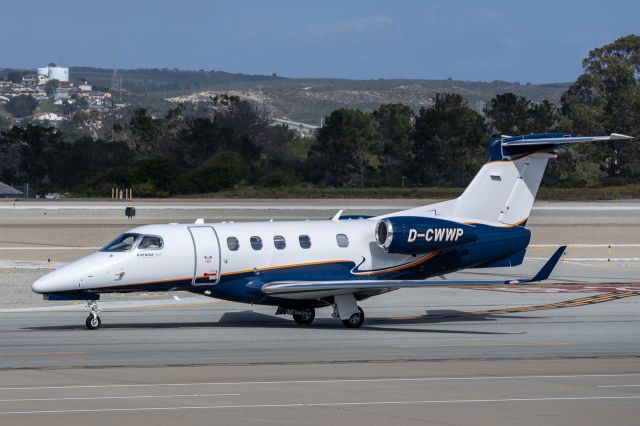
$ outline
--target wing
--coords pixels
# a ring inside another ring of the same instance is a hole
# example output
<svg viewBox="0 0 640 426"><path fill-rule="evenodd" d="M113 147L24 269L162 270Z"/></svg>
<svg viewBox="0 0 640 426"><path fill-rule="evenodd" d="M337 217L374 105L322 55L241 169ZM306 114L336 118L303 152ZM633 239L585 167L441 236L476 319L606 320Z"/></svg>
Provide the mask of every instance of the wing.
<svg viewBox="0 0 640 426"><path fill-rule="evenodd" d="M265 284L262 288L263 294L271 296L289 299L318 299L342 294L359 293L377 294L401 288L463 286L494 285L517 284L523 285L542 281L548 278L560 259L567 246L561 246L556 251L533 278L522 280L426 280L356 280L334 281L282 281Z"/></svg>

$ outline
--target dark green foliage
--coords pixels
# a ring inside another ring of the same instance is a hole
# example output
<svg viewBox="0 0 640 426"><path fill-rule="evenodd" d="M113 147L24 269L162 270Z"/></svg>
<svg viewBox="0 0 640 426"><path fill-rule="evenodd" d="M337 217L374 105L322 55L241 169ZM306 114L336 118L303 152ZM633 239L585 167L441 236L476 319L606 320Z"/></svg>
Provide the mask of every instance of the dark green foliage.
<svg viewBox="0 0 640 426"><path fill-rule="evenodd" d="M488 104L484 110L486 116L489 120L493 128L493 133L509 135L517 135L533 133L540 133L552 130L558 119L557 109L553 104L546 100L539 103L534 103L521 96L518 96L512 93L503 93L495 96Z"/></svg>
<svg viewBox="0 0 640 426"><path fill-rule="evenodd" d="M5 106L6 110L13 115L18 118L26 117L32 115L35 110L37 106L37 102L32 96L28 95L20 95L10 99L8 103Z"/></svg>
<svg viewBox="0 0 640 426"><path fill-rule="evenodd" d="M592 51L584 62L584 72L563 95L560 111L549 101L533 102L515 93L501 93L489 101L482 116L469 107L460 94L438 93L432 106L420 108L417 115L405 104L383 104L371 112L345 108L334 110L312 138L302 139L284 125L273 125L268 114L255 104L232 96L218 96L205 105L180 105L161 114L133 107L119 109L113 121L80 111L56 129L27 125L0 132L0 180L15 185L29 184L37 193L71 191L85 195L108 196L113 186L133 188L134 197L164 197L177 194L206 193L246 190L277 193L279 187L313 188L331 186L336 191L360 191L366 187L408 187L402 191L417 191L417 187L465 187L483 163L491 133L520 134L565 131L587 134L625 133L640 138L640 37L631 35ZM543 184L560 188L591 188L640 182L640 146L636 141L572 146L561 154L558 160L550 162ZM32 115L36 101L27 96L13 98L6 108L17 117ZM75 105L62 105L70 113ZM189 85L191 80L185 77L181 84Z"/></svg>
<svg viewBox="0 0 640 426"><path fill-rule="evenodd" d="M414 150L415 160L413 168L415 182L422 186L433 186L437 185L454 186L462 186L468 184L481 165L489 140L489 136L483 118L469 107L460 95L450 94L437 95L434 106L427 109L422 107L416 119L414 142Z"/></svg>
<svg viewBox="0 0 640 426"><path fill-rule="evenodd" d="M59 86L60 81L56 79L53 79L46 82L44 89L46 94L51 98L53 97L56 91L56 90Z"/></svg>
<svg viewBox="0 0 640 426"><path fill-rule="evenodd" d="M380 106L373 114L377 129L382 139L383 149L380 167L381 185L401 187L408 183L408 179L412 169L413 155L413 111L405 104L386 104Z"/></svg>
<svg viewBox="0 0 640 426"><path fill-rule="evenodd" d="M372 115L359 110L345 109L339 109L330 114L327 118L323 127L319 130L316 143L311 149L310 156L313 176L321 182L329 186L350 185L365 187L366 177L369 173L376 173L380 166L380 157L383 148L381 136L377 130Z"/></svg>
<svg viewBox="0 0 640 426"><path fill-rule="evenodd" d="M235 152L227 152L211 158L198 167L193 174L193 181L196 185L195 192L203 193L210 192L215 192L224 189L228 189L243 181L248 172L248 167L241 155Z"/></svg>
<svg viewBox="0 0 640 426"><path fill-rule="evenodd" d="M589 133L605 133L614 132L627 134L636 137L640 137L640 85L638 79L640 75L640 37L636 35L628 35L604 46L592 50L583 62L584 73L570 87L561 99L563 116L562 127L573 131ZM599 151L596 158L592 147L573 148L574 155L599 163L601 168L606 174L606 182L623 181L629 183L640 183L640 148L637 143L616 141L605 144Z"/></svg>
<svg viewBox="0 0 640 426"><path fill-rule="evenodd" d="M15 83L21 83L22 79L22 77L29 73L29 71L21 70L13 70L8 73L6 80Z"/></svg>

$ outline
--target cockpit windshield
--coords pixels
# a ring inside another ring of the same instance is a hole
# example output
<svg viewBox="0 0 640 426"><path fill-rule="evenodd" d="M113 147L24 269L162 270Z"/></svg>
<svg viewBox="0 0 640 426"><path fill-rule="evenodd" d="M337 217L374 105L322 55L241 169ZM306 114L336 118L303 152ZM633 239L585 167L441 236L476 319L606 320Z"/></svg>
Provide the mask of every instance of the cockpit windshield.
<svg viewBox="0 0 640 426"><path fill-rule="evenodd" d="M113 240L103 247L100 251L107 252L123 252L131 250L134 246L140 234L132 233L124 233Z"/></svg>

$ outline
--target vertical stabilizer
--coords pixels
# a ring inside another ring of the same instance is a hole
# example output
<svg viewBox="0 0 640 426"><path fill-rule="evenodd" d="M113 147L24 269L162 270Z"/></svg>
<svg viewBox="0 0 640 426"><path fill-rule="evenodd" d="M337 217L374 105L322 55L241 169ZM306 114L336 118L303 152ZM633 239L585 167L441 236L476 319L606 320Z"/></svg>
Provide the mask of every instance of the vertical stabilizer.
<svg viewBox="0 0 640 426"><path fill-rule="evenodd" d="M489 149L488 159L461 196L456 199L395 213L392 215L415 216L440 216L453 217L468 221L480 221L501 224L507 226L515 226L524 224L528 218L543 176L548 160L556 157L556 148L574 143L632 139L632 137L613 133L608 136L577 137L573 134L549 133L509 137L503 137L492 140Z"/></svg>

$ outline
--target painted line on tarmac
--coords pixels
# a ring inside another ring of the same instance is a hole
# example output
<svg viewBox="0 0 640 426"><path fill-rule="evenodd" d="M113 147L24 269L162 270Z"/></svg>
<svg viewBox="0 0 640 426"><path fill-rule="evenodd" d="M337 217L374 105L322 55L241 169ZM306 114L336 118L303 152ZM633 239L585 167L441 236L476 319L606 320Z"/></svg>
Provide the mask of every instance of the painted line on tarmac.
<svg viewBox="0 0 640 426"><path fill-rule="evenodd" d="M119 412L162 411L197 410L232 409L288 408L336 407L351 406L403 405L447 404L476 403L534 402L581 401L614 400L631 400L640 399L640 395L633 395L629 396L580 396L558 397L526 398L482 399L431 400L387 401L353 402L302 403L262 404L229 405L190 406L158 407L120 408L86 409L48 410L20 411L12 411L0 412L0 415L50 414L94 413Z"/></svg>
<svg viewBox="0 0 640 426"><path fill-rule="evenodd" d="M640 387L640 384L629 384L625 385L600 385L595 387L602 388L615 388L634 387Z"/></svg>
<svg viewBox="0 0 640 426"><path fill-rule="evenodd" d="M459 312L447 314L431 315L424 315L400 317L392 317L387 319L396 321L426 319L462 318L502 314L521 313L575 307L591 305L634 296L639 296L640 292L636 291L614 291L592 296L584 297L550 304L518 307L497 309L468 312ZM475 290L491 290L492 288L488 286L479 286L471 288ZM516 284L515 288L519 288ZM499 291L505 291L504 289Z"/></svg>
<svg viewBox="0 0 640 426"><path fill-rule="evenodd" d="M47 386L0 387L0 391L27 391L61 389L95 389L172 387L193 386L270 385L313 384L371 383L398 382L426 382L449 381L476 381L509 380L552 379L610 378L640 377L640 373L613 373L609 374L580 374L558 375L523 375L501 376L476 376L454 377L410 377L388 378L358 379L321 379L299 380L264 381L218 382L160 383L115 384L95 385L69 385Z"/></svg>
<svg viewBox="0 0 640 426"><path fill-rule="evenodd" d="M35 398L13 399L0 399L0 403L15 402L40 402L63 401L86 400L107 400L130 399L140 399L163 398L174 398L197 397L235 396L240 396L243 394L235 393L215 393L213 394L183 394L161 395L150 395L128 396L112 396L90 397L72 397L50 398Z"/></svg>
<svg viewBox="0 0 640 426"><path fill-rule="evenodd" d="M314 211L337 210L344 209L346 205L317 205L301 204L281 205L273 204L255 205L261 202L251 204L223 205L198 205L194 206L184 205L135 205L135 203L128 203L134 206L138 210L184 210L188 211L199 210L297 210L310 210ZM0 210L82 210L105 211L119 211L124 209L125 205L57 205L43 206L21 205L12 206L0 204ZM399 205L347 205L346 209L352 210L399 210L415 208L417 206L397 204Z"/></svg>
<svg viewBox="0 0 640 426"><path fill-rule="evenodd" d="M569 346L573 345L573 343L567 342L543 342L541 343L504 343L506 344L499 343L489 344L479 343L457 344L426 344L404 345L398 345L393 347L400 348L464 348L493 347L540 347Z"/></svg>
<svg viewBox="0 0 640 426"><path fill-rule="evenodd" d="M78 355L86 355L86 352L79 352L68 351L64 352L0 352L0 356L57 356Z"/></svg>

